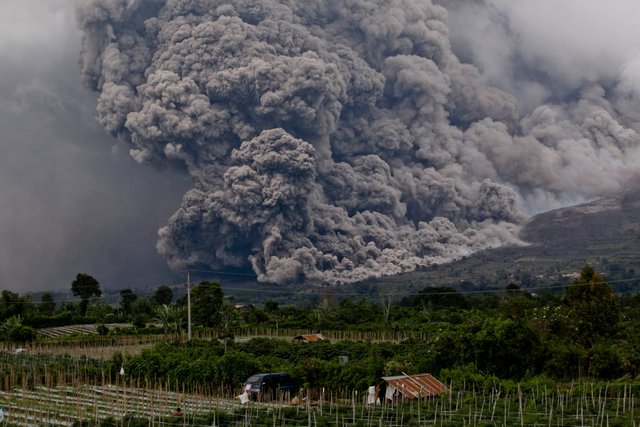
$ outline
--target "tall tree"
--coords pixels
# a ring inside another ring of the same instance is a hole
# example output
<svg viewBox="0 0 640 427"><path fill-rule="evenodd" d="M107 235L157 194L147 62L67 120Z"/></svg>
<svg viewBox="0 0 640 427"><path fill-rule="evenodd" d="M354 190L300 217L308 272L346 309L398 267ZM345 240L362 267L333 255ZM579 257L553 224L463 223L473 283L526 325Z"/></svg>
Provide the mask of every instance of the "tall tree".
<svg viewBox="0 0 640 427"><path fill-rule="evenodd" d="M85 317L90 298L93 296L100 297L101 295L100 283L93 276L83 273L78 273L71 285L71 289L74 296L78 296L81 298L80 309L80 314Z"/></svg>
<svg viewBox="0 0 640 427"><path fill-rule="evenodd" d="M192 319L195 324L210 327L217 327L220 323L220 312L223 302L224 294L219 284L215 282L206 281L202 281L191 290L192 307Z"/></svg>
<svg viewBox="0 0 640 427"><path fill-rule="evenodd" d="M383 288L383 286L378 287L378 294L382 304L383 313L384 317L385 324L389 323L389 320L393 301L395 300L397 294L397 290L390 284L386 284Z"/></svg>
<svg viewBox="0 0 640 427"><path fill-rule="evenodd" d="M577 339L584 344L593 344L599 337L613 334L616 330L620 317L620 310L618 300L613 290L606 282L603 276L596 272L591 266L586 265L581 272L581 276L570 285L566 287L565 300L569 308L571 317L576 327Z"/></svg>
<svg viewBox="0 0 640 427"><path fill-rule="evenodd" d="M52 297L51 293L46 292L41 295L40 303L38 306L38 310L41 314L46 316L50 316L55 312L56 304Z"/></svg>
<svg viewBox="0 0 640 427"><path fill-rule="evenodd" d="M32 307L30 295L21 296L17 293L6 290L1 291L0 304L0 321L14 316L18 316L25 317L30 311Z"/></svg>
<svg viewBox="0 0 640 427"><path fill-rule="evenodd" d="M165 285L160 285L156 290L152 298L152 303L155 305L164 305L162 304L170 305L173 299L173 292L170 287Z"/></svg>
<svg viewBox="0 0 640 427"><path fill-rule="evenodd" d="M151 319L153 312L153 306L150 300L148 299L138 297L131 305L131 312L133 324L137 327L145 327L147 323L153 319Z"/></svg>
<svg viewBox="0 0 640 427"><path fill-rule="evenodd" d="M170 325L173 320L175 316L175 312L174 308L164 303L163 305L156 307L154 311L155 315L154 319L162 325L163 331L166 336L169 331Z"/></svg>
<svg viewBox="0 0 640 427"><path fill-rule="evenodd" d="M174 306L176 307L172 307L173 312L172 313L172 317L171 321L169 325L170 330L175 334L176 339L180 339L183 330L186 323L186 319L184 307L178 306Z"/></svg>
<svg viewBox="0 0 640 427"><path fill-rule="evenodd" d="M232 298L223 303L220 309L218 335L221 338L233 338L233 330L238 327L240 323L241 317L238 311L235 307L234 299ZM225 344L225 350L226 348L226 342Z"/></svg>
<svg viewBox="0 0 640 427"><path fill-rule="evenodd" d="M329 299L325 297L317 303L316 307L313 311L313 314L317 323L318 328L322 328L326 327L328 322L332 320L334 316L334 309L329 301Z"/></svg>
<svg viewBox="0 0 640 427"><path fill-rule="evenodd" d="M264 305L265 310L270 313L277 312L279 308L279 304L277 301L273 300L269 299L271 300L267 300Z"/></svg>
<svg viewBox="0 0 640 427"><path fill-rule="evenodd" d="M132 304L137 300L138 296L130 289L124 289L120 291L121 302L120 303L122 309L124 313L128 315L132 313Z"/></svg>

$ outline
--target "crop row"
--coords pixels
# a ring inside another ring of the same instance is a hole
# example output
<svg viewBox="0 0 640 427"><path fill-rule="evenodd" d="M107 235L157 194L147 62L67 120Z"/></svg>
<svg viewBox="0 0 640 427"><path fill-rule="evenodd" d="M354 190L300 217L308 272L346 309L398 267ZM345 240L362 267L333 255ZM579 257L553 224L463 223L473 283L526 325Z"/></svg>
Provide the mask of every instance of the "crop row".
<svg viewBox="0 0 640 427"><path fill-rule="evenodd" d="M95 324L78 324L76 325L72 325L55 327L43 328L39 329L38 332L42 337L51 338L76 334L97 334L97 329ZM106 326L110 329L117 328L124 329L131 328L131 324L110 324Z"/></svg>
<svg viewBox="0 0 640 427"><path fill-rule="evenodd" d="M181 407L187 415L202 415L217 410L227 410L239 404L231 400L206 398L206 397L163 390L156 390L113 385L105 386L57 387L52 388L38 387L31 390L16 389L10 392L0 392L0 397L5 408L5 419L8 424L23 425L72 425L74 421L85 420L97 420L110 417L118 419L127 416L141 417L150 419L170 416L177 407Z"/></svg>
<svg viewBox="0 0 640 427"><path fill-rule="evenodd" d="M97 426L105 419L123 420L128 418L144 419L149 426L176 423L171 415L177 406L183 409L182 424L191 426L212 425L211 420L218 420L218 425L333 425L338 426L367 425L406 426L423 425L496 425L545 425L582 426L638 425L639 421L636 398L628 387L613 392L605 387L587 387L567 392L547 390L507 392L498 389L482 392L474 390L461 390L426 401L383 402L379 405L365 405L366 397L354 393L340 393L326 392L312 400L302 393L299 405L253 403L243 406L231 396L221 398L119 384L121 385L39 387L0 392L0 399L6 411L5 424L27 427L45 425L70 427L80 421Z"/></svg>

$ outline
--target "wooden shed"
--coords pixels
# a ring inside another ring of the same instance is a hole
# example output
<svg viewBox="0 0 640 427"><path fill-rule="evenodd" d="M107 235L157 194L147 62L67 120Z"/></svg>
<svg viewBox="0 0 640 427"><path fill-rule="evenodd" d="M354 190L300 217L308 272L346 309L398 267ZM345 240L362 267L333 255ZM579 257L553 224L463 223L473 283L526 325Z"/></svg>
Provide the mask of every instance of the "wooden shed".
<svg viewBox="0 0 640 427"><path fill-rule="evenodd" d="M294 340L300 342L310 343L315 342L327 340L326 339L322 334L318 333L316 334L309 334L301 335L294 337Z"/></svg>
<svg viewBox="0 0 640 427"><path fill-rule="evenodd" d="M448 393L449 389L442 383L430 374L426 373L419 374L382 377L383 383L380 388L384 390L385 399L394 401L404 399L412 400L438 396L443 393Z"/></svg>

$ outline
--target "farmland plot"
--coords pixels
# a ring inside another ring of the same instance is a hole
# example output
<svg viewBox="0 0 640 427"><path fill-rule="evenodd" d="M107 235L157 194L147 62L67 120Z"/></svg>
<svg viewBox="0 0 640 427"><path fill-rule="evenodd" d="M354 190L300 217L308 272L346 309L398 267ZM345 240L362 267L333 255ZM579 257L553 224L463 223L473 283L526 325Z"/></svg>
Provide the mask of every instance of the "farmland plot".
<svg viewBox="0 0 640 427"><path fill-rule="evenodd" d="M640 426L640 414L637 397L640 392L640 385L624 383L581 383L561 384L550 381L539 382L532 380L524 384L498 380L482 383L448 383L450 393L419 402L411 401L388 402L382 397L382 405L366 405L367 397L357 390L339 390L321 389L303 390L294 406L289 402L269 404L251 402L243 407L234 397L240 390L231 391L227 385L204 382L186 384L183 377L159 378L141 378L122 374L126 365L109 360L35 353L19 354L0 352L0 405L5 406L4 426L70 426L79 421L85 422L84 427L99 426L102 420L110 418L124 427L133 418L140 419L145 427L161 426L165 424L192 426L302 426L458 426ZM177 406L184 410L179 421L171 415Z"/></svg>
<svg viewBox="0 0 640 427"><path fill-rule="evenodd" d="M366 405L366 397L354 392L335 393L327 391L315 396L314 400L302 398L300 405L250 403L242 406L231 396L216 398L199 394L178 393L167 390L117 385L36 388L30 390L16 389L10 392L0 392L0 400L6 408L5 424L23 426L47 425L68 427L81 420L97 426L102 419L113 418L117 422L132 418L145 419L144 425L230 426L234 425L257 426L318 426L386 426L393 427L416 426L622 426L639 425L640 419L633 387L625 386L610 391L607 386L588 385L562 390L543 389L524 391L518 386L517 390L494 389L482 392L477 390L457 391L424 401L384 402L380 405ZM179 420L171 416L176 407L181 407L184 414Z"/></svg>
<svg viewBox="0 0 640 427"><path fill-rule="evenodd" d="M76 324L78 325L73 325L54 327L42 328L38 330L38 333L45 338L52 338L77 334L85 334L89 335L98 333L96 324ZM111 330L116 329L130 329L134 326L130 324L124 323L120 323L116 324L110 324L104 325Z"/></svg>
<svg viewBox="0 0 640 427"><path fill-rule="evenodd" d="M97 359L107 359L111 357L116 353L121 353L125 355L134 355L140 353L143 349L148 348L159 342L166 341L164 337L160 335L150 335L112 336L86 335L84 336L67 336L52 338L44 338L32 343L26 348L12 343L0 342L0 353L9 353L14 354L18 351L23 351L28 354L70 355L76 357L89 357Z"/></svg>
<svg viewBox="0 0 640 427"><path fill-rule="evenodd" d="M239 404L231 399L217 399L191 394L185 394L162 390L107 385L105 386L56 387L51 388L37 387L31 390L16 389L10 392L0 392L0 399L5 408L5 423L24 426L45 425L71 426L75 421L88 420L98 420L110 417L120 419L126 416L145 418L151 420L169 417L177 407L181 407L186 417L209 414L214 411L233 411Z"/></svg>

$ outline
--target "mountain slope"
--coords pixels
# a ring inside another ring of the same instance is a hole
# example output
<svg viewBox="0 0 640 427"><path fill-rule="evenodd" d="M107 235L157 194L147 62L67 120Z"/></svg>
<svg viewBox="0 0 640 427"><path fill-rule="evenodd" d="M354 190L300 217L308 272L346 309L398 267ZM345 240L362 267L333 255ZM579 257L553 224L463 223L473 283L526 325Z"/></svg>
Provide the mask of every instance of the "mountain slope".
<svg viewBox="0 0 640 427"><path fill-rule="evenodd" d="M640 257L640 191L630 191L612 197L577 206L559 209L541 214L531 219L523 229L521 235L522 239L532 243L531 251L539 256L542 252L565 258L585 259L596 257L605 257L623 262L632 262L637 263Z"/></svg>
<svg viewBox="0 0 640 427"><path fill-rule="evenodd" d="M401 275L376 279L366 283L377 286L387 284L410 290L430 285L444 285L480 288L503 286L512 281L523 286L543 285L555 282L562 276L578 272L587 263L604 272L613 265L620 265L627 269L640 270L640 191L632 190L593 202L546 212L535 216L522 227L521 238L529 245L517 247L506 247L480 252L459 261Z"/></svg>

